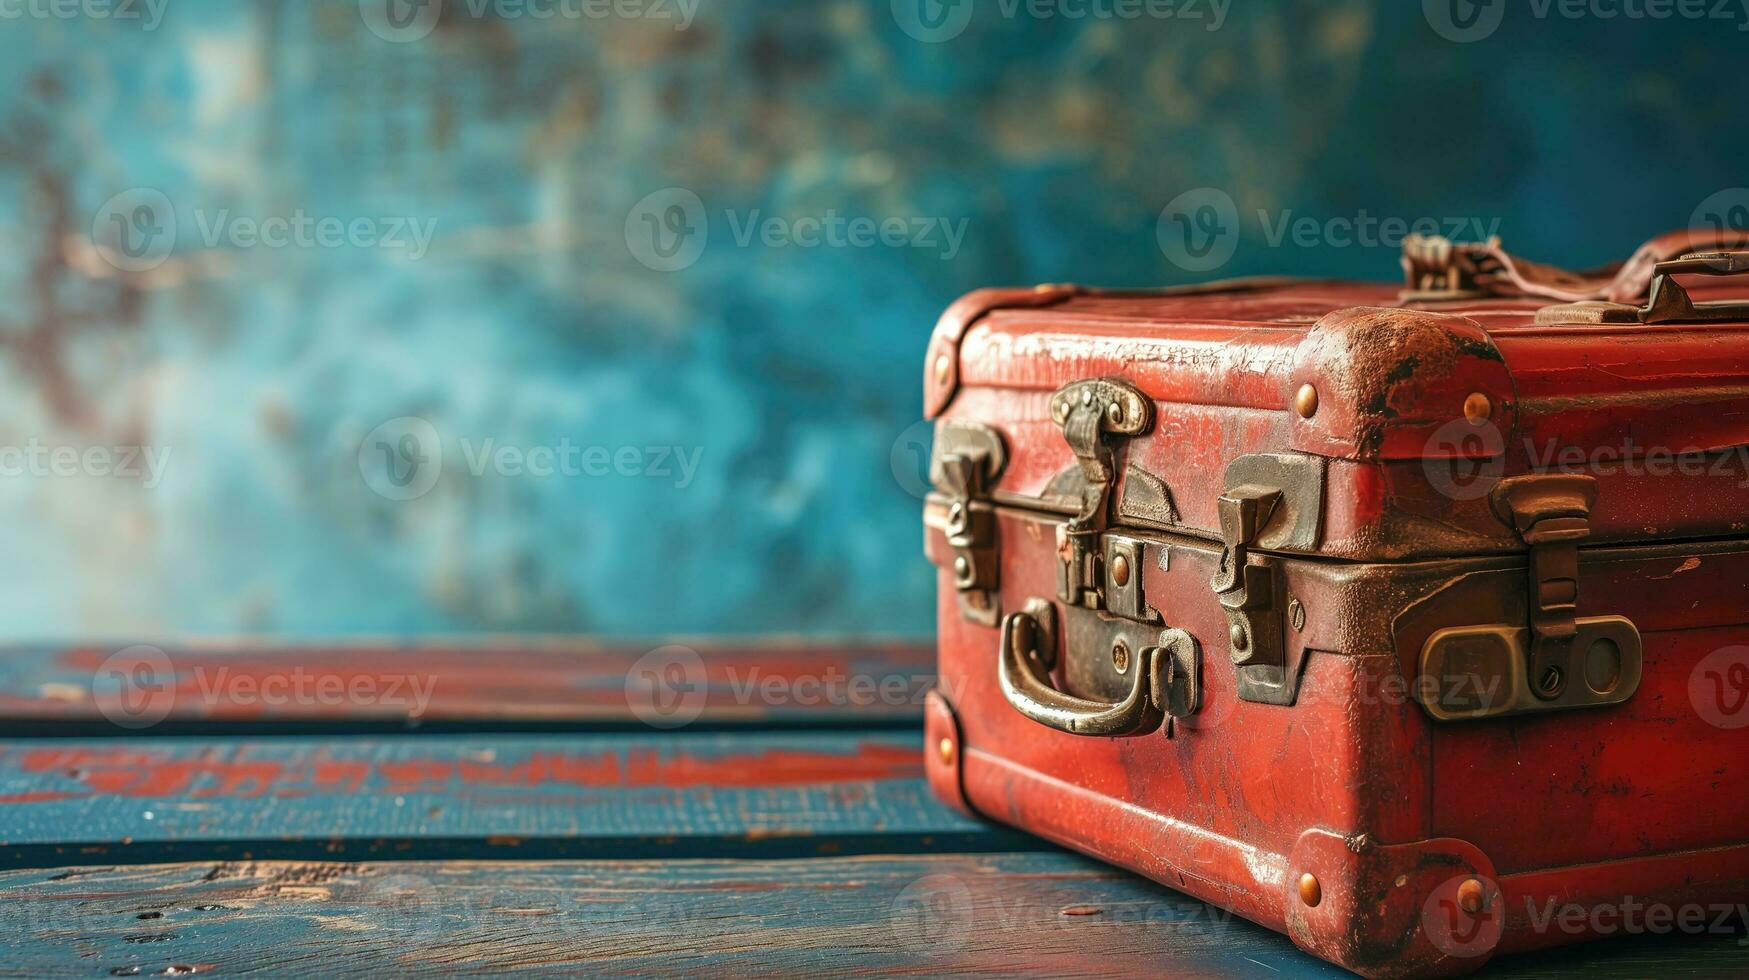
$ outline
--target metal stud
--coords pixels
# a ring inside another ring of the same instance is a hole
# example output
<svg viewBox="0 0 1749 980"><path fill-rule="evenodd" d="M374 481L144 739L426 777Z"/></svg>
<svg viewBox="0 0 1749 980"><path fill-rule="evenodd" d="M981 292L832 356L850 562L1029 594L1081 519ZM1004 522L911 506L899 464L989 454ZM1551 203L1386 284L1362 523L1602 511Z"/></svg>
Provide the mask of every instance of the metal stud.
<svg viewBox="0 0 1749 980"><path fill-rule="evenodd" d="M1130 580L1131 569L1127 556L1120 554L1113 557L1111 569L1114 583L1120 587L1127 586Z"/></svg>
<svg viewBox="0 0 1749 980"><path fill-rule="evenodd" d="M1304 904L1314 908L1321 904L1322 897L1321 884L1317 877L1308 872L1302 875L1298 884L1299 894Z"/></svg>
<svg viewBox="0 0 1749 980"><path fill-rule="evenodd" d="M1483 910L1485 894L1484 886L1478 879L1470 878L1463 882L1459 887L1457 894L1458 905L1464 912L1470 915L1477 915Z"/></svg>
<svg viewBox="0 0 1749 980"><path fill-rule="evenodd" d="M1472 425L1479 426L1486 424L1492 415L1493 409L1491 399L1483 393L1477 392L1469 395L1462 406L1465 417Z"/></svg>
<svg viewBox="0 0 1749 980"><path fill-rule="evenodd" d="M934 364L935 379L938 384L945 384L949 379L952 365L951 360L946 354L941 354L936 360Z"/></svg>
<svg viewBox="0 0 1749 980"><path fill-rule="evenodd" d="M1315 415L1319 407L1319 395L1317 390L1311 383L1306 383L1298 390L1294 403L1295 410L1301 418L1310 419Z"/></svg>
<svg viewBox="0 0 1749 980"><path fill-rule="evenodd" d="M954 758L956 749L955 744L951 738L942 738L938 744L938 752L941 762L945 765L952 765Z"/></svg>

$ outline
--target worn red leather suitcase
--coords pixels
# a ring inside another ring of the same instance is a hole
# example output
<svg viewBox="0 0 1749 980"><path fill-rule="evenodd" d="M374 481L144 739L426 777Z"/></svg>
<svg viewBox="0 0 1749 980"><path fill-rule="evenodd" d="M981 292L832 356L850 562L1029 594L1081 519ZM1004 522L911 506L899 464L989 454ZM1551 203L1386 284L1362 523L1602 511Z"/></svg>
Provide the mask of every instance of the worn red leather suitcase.
<svg viewBox="0 0 1749 980"><path fill-rule="evenodd" d="M1063 286L974 292L947 310L927 351L926 410L937 422L925 548L940 570L940 684L928 701L928 774L949 803L1124 866L1286 934L1309 952L1368 976L1463 974L1497 955L1615 933L1720 928L1749 884L1749 283L1728 278L1749 268L1749 242L1683 232L1657 238L1620 267L1579 275L1513 258L1498 247L1413 238L1404 249L1410 287L1251 279L1144 294Z"/></svg>

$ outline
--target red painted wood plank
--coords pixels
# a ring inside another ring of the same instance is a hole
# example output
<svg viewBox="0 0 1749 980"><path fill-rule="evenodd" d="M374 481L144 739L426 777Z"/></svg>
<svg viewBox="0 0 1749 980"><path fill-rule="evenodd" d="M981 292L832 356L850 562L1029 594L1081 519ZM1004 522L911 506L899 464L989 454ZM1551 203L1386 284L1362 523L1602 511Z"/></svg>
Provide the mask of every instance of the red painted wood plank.
<svg viewBox="0 0 1749 980"><path fill-rule="evenodd" d="M907 642L838 644L788 639L649 645L603 645L575 639L519 639L411 644L368 642L333 645L288 645L248 641L15 647L0 651L0 722L90 723L140 729L179 724L291 724L339 722L405 724L645 724L668 729L694 723L896 723L920 717L923 692L933 683L934 647Z"/></svg>

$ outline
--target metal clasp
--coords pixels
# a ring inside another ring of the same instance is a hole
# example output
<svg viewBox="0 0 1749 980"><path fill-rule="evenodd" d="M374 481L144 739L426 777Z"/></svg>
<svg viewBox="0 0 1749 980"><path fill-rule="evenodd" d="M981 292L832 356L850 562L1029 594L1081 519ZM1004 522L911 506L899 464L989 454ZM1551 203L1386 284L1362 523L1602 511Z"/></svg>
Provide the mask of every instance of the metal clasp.
<svg viewBox="0 0 1749 980"><path fill-rule="evenodd" d="M1071 383L1054 394L1051 400L1051 418L1060 426L1080 468L1080 500L1077 513L1059 528L1058 597L1067 605L1099 608L1102 603L1101 535L1109 524L1109 503L1115 474L1111 436L1125 438L1141 434L1153 426L1153 403L1134 387L1118 380L1096 379Z"/></svg>
<svg viewBox="0 0 1749 980"><path fill-rule="evenodd" d="M931 467L931 482L948 497L944 533L953 554L951 568L963 616L973 621L994 626L998 616L999 555L996 515L987 495L1006 464L1006 447L999 433L985 426L953 419L938 424Z"/></svg>
<svg viewBox="0 0 1749 980"><path fill-rule="evenodd" d="M1597 494L1597 479L1586 475L1551 474L1509 478L1494 489L1493 502L1497 514L1518 532L1529 548L1529 625L1532 633L1528 676L1533 691L1541 700L1556 700L1567 688L1572 650L1577 634L1579 542L1590 535L1589 515Z"/></svg>

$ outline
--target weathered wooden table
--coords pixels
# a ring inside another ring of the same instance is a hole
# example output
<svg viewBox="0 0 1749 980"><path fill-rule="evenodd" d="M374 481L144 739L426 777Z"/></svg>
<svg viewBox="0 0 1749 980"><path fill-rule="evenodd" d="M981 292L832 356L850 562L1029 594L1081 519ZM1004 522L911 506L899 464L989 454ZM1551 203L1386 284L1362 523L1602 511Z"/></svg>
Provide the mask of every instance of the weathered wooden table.
<svg viewBox="0 0 1749 980"><path fill-rule="evenodd" d="M528 643L446 648L293 649L234 644L113 657L113 648L18 649L0 657L0 851L5 975L102 977L275 972L367 977L389 972L733 974L995 974L1345 977L1274 934L1152 883L1011 831L961 818L932 801L921 774L920 693L929 683L931 651L902 645L831 648L776 642L702 651L702 674L681 673L681 700L651 728L626 678L651 664L644 651ZM1702 939L1632 938L1497 963L1490 976L1749 976L1749 947L1728 936Z"/></svg>

